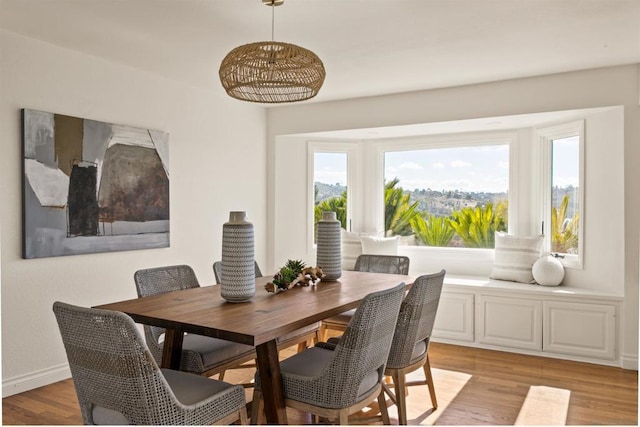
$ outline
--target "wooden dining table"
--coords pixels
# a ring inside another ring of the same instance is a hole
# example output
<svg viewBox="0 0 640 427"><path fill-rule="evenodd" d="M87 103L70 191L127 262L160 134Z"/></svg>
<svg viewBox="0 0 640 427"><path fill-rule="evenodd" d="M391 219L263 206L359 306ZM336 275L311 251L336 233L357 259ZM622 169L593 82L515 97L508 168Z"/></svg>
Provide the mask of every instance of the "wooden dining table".
<svg viewBox="0 0 640 427"><path fill-rule="evenodd" d="M390 288L402 282L409 284L413 283L412 276L350 271L343 271L339 280L331 282L320 281L316 285L300 286L276 293L268 293L263 287L272 279L268 277L256 278L256 294L251 300L241 303L228 303L220 296L220 286L206 286L100 305L94 308L114 310L127 313L135 322L166 328L161 366L165 368L179 369L184 333L193 333L255 346L257 366L261 382L266 420L270 424L288 424L280 371L277 338L329 317L357 307L362 299L369 293Z"/></svg>

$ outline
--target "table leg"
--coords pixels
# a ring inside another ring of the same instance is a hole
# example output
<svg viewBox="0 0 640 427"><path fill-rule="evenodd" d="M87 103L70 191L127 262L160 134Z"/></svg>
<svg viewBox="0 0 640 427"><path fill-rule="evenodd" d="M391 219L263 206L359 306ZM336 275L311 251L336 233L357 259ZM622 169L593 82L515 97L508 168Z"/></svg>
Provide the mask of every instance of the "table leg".
<svg viewBox="0 0 640 427"><path fill-rule="evenodd" d="M170 329L166 329L165 332L165 336L164 340L161 367L175 370L179 370L180 366L181 357L184 334L183 332Z"/></svg>
<svg viewBox="0 0 640 427"><path fill-rule="evenodd" d="M259 370L266 420L267 424L288 424L286 410L282 388L282 380L280 371L279 358L276 340L272 340L256 346L258 372Z"/></svg>

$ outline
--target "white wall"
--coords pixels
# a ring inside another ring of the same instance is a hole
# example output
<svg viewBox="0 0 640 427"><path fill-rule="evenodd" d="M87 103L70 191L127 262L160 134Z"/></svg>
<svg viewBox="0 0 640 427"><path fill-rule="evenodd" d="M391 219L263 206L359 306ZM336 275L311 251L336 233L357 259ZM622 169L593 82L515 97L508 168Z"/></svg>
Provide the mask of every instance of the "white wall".
<svg viewBox="0 0 640 427"><path fill-rule="evenodd" d="M88 306L136 297L133 274L137 269L163 265L184 263L192 265L202 285L213 284L212 262L221 256L221 230L230 210L246 210L249 219L255 225L257 261L264 264L266 247L266 144L266 114L262 107L232 100L221 90L214 92L188 86L140 71L3 31L0 35L0 187L2 318L2 362L3 396L41 385L68 376L64 351L51 308L55 300ZM170 156L171 248L25 260L21 259L22 195L20 108L35 109L102 121L154 129L169 132ZM218 78L212 69L211 79Z"/></svg>
<svg viewBox="0 0 640 427"><path fill-rule="evenodd" d="M586 136L600 141L587 155L587 188L596 190L599 199L585 201L593 208L593 215L586 214L585 220L597 228L585 240L589 271L571 274L587 288L605 287L622 290L625 297L622 323L623 365L637 368L638 341L638 245L640 206L640 169L636 164L640 154L640 110L637 100L639 65L632 65L428 91L270 109L268 115L269 200L275 201L269 206L269 265L281 260L272 258L282 247L300 248L297 229L278 226L283 207L279 202L282 190L278 187L279 179L277 172L284 162L279 153L280 136L314 132L415 124L500 116L612 106L624 106L624 118L618 110L604 116L590 117L593 133ZM615 199L612 216L596 205L606 206L613 200L606 193L603 183L609 178L619 185L617 195L624 194L624 203ZM288 204L294 206L305 201L304 194L288 192ZM301 164L291 164L291 177L303 180L306 175L300 173ZM609 133L611 127L622 120L625 126ZM610 285L601 285L602 280L617 282Z"/></svg>

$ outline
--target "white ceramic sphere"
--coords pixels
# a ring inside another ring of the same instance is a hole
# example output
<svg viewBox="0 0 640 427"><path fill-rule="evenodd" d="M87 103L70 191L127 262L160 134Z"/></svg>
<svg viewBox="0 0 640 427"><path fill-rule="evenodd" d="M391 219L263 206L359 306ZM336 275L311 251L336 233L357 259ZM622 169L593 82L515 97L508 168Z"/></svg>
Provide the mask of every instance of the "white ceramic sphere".
<svg viewBox="0 0 640 427"><path fill-rule="evenodd" d="M543 286L558 286L563 280L565 273L562 263L556 258L551 255L541 256L533 265L532 270L532 275L537 283Z"/></svg>

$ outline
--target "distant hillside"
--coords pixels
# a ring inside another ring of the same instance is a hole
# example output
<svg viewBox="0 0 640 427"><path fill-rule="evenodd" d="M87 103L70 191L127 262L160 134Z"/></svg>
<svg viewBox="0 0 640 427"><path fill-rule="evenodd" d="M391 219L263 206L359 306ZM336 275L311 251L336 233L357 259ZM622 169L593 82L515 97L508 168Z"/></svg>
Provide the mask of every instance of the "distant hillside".
<svg viewBox="0 0 640 427"><path fill-rule="evenodd" d="M315 182L314 185L317 190L317 196L316 202L320 202L326 199L334 197L339 197L345 191L347 187L338 184L332 185L319 182Z"/></svg>
<svg viewBox="0 0 640 427"><path fill-rule="evenodd" d="M450 215L452 211L467 207L473 207L491 202L495 202L507 198L506 193L469 193L457 191L436 191L429 189L423 190L405 191L405 194L409 194L411 198L411 203L415 202L419 203L418 210L428 212L440 216L446 216ZM340 197L347 187L337 184L333 185L319 182L314 183L317 193L316 203L334 197Z"/></svg>
<svg viewBox="0 0 640 427"><path fill-rule="evenodd" d="M410 195L410 203L418 202L418 210L438 216L449 216L454 211L467 207L485 206L488 202L495 204L500 201L508 199L508 194L504 192L500 193L471 192L455 191L440 191L428 189L416 190L404 192ZM315 182L315 187L317 190L317 202L334 197L340 197L342 193L346 190L346 187L338 184L333 185L319 182ZM571 195L577 199L577 188L570 186L566 188L555 188L553 194L553 202L559 204L560 200L566 195ZM570 205L567 210L567 217L571 217L575 214L574 210L574 206Z"/></svg>
<svg viewBox="0 0 640 427"><path fill-rule="evenodd" d="M482 206L488 203L492 203L496 204L498 201L507 199L507 193L501 193L470 192L454 191L437 191L429 189L423 190L405 191L405 194L409 194L411 198L410 203L418 202L418 210L432 214L436 216L449 216L454 211L467 207L473 208L477 206Z"/></svg>

